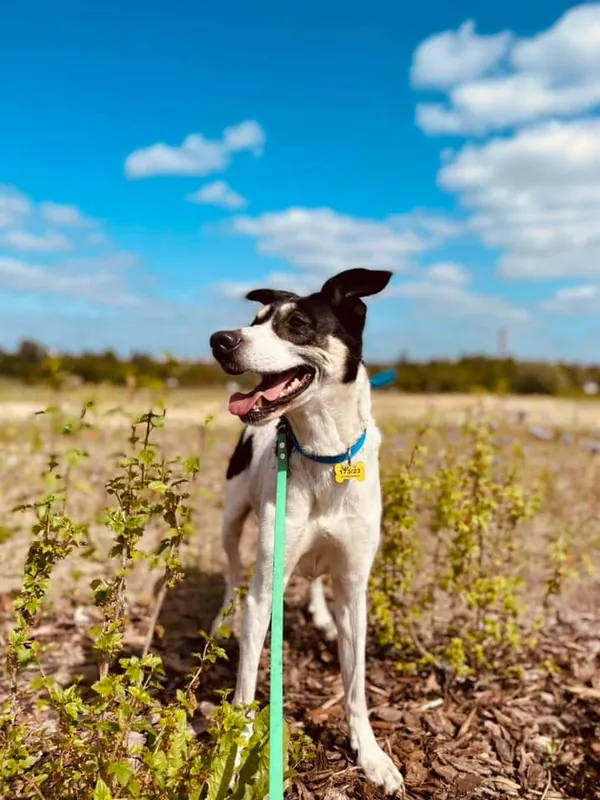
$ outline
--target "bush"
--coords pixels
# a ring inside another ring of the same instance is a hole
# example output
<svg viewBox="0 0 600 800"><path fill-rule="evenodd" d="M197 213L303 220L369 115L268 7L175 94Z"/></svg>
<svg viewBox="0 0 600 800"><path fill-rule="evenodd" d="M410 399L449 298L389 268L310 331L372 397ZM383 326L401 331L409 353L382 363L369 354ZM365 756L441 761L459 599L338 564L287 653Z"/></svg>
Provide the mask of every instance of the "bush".
<svg viewBox="0 0 600 800"><path fill-rule="evenodd" d="M208 635L195 671L171 701L161 702L159 690L164 673L161 657L149 652L153 629L141 654L126 654L123 645L129 571L141 558L163 564L164 578L154 619L167 591L181 576L179 549L183 539L193 533L187 487L199 470L198 458L165 459L151 437L164 423L164 414L147 413L133 422L129 438L130 452L118 455L118 469L105 488L114 502L103 511L104 522L112 533L113 578L92 580L91 589L102 620L91 632L99 676L90 689L76 683L63 687L44 672L41 648L31 631L41 612L54 567L74 550L89 546L86 527L67 516L72 474L89 455L71 446L51 455L43 476L49 490L41 499L20 509L35 514L32 540L25 566L23 584L14 604L15 624L6 653L6 674L11 694L0 713L0 794L5 797L62 800L143 798L149 800L225 800L251 800L265 797L268 789L268 708L257 714L250 734L249 714L258 708L235 708L224 699L217 709L207 736L197 737L190 725L196 706L196 690L206 667L226 654ZM69 439L88 426L85 407L79 419L67 418L56 409L49 410L56 420L53 427ZM148 524L162 523L164 534L158 548L151 553L140 550L140 539ZM287 746L289 780L301 740L295 740ZM30 713L32 703L52 714L41 727ZM37 677L29 684L20 681L24 669L37 671Z"/></svg>
<svg viewBox="0 0 600 800"><path fill-rule="evenodd" d="M429 663L462 676L510 663L510 653L516 654L531 641L535 626L526 627L526 607L521 596L520 564L527 554L521 540L521 523L534 517L539 510L540 494L536 487L522 484L523 452L517 447L499 442L488 422L468 422L453 441L434 431L421 434L408 461L388 464L384 481L383 542L371 581L376 636L380 645L392 648L398 655L400 667L414 669ZM424 536L424 528L430 529L432 536ZM428 458L428 451L435 452L435 458Z"/></svg>

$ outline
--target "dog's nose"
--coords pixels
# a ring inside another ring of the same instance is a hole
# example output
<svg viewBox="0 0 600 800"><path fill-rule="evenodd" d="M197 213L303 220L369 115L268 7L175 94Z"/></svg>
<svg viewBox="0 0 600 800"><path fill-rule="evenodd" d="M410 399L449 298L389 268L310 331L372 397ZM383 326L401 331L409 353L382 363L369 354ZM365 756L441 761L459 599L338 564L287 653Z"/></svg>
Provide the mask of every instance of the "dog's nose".
<svg viewBox="0 0 600 800"><path fill-rule="evenodd" d="M218 331L211 336L210 341L211 348L215 353L226 354L235 350L242 343L242 337L238 331Z"/></svg>

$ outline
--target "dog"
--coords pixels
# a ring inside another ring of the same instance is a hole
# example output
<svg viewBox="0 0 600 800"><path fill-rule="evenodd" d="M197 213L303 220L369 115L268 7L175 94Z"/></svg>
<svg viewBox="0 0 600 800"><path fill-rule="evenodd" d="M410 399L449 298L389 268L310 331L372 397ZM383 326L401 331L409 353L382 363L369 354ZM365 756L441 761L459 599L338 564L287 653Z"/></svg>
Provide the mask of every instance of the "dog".
<svg viewBox="0 0 600 800"><path fill-rule="evenodd" d="M370 724L365 693L365 669L367 621L367 591L370 572L380 539L381 497L379 470L380 432L371 414L370 385L362 354L367 308L362 298L384 291L393 274L387 270L349 269L327 280L319 291L306 296L267 288L250 291L245 297L262 305L250 326L216 332L209 338L213 355L223 370L231 376L251 372L261 375L260 383L251 392L231 395L228 410L246 424L228 465L222 540L228 563L227 584L222 607L211 628L217 633L243 579L239 547L244 521L253 509L258 516L259 534L257 564L246 597L240 640L240 655L233 704L250 704L255 698L259 661L271 615L276 473L275 443L278 426L286 425L290 443L285 552L285 582L295 570L311 580L309 608L314 622L329 640L337 637L351 745L367 778L393 795L403 790L403 777L391 758L380 748ZM334 616L328 608L322 580L327 573L332 577Z"/></svg>

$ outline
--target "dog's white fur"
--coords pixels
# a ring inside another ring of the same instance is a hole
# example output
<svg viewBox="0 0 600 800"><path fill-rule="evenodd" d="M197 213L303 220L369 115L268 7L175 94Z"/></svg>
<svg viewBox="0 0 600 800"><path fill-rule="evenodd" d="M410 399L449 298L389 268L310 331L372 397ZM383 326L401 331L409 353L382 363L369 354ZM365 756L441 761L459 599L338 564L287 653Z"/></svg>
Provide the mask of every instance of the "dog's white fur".
<svg viewBox="0 0 600 800"><path fill-rule="evenodd" d="M370 386L365 368L361 364L356 382L345 384L339 382L343 344L332 338L326 349L312 356L324 360L319 379L284 414L302 447L309 453L332 454L346 452L366 428L366 443L356 459L364 462L366 475L364 482L353 480L338 484L335 480L333 466L314 462L296 453L291 455L287 505L285 574L286 582L295 569L311 580L310 608L315 624L330 640L337 635L351 745L357 752L357 760L369 779L393 793L403 790L403 781L399 770L377 742L369 720L365 692L365 655L367 624L367 592L369 576L380 538L381 497L378 459L381 437L371 413ZM258 559L246 600L241 636L237 683L233 702L247 704L254 701L260 655L270 621L272 594L272 564L275 506L276 462L274 446L276 419L263 426L246 429L245 436L253 436L253 456L250 466L227 483L222 539L228 562L227 588L222 610L212 626L215 632L222 622L223 611L229 607L243 576L238 546L245 518L254 509L259 522ZM277 337L270 321L240 330L244 341L240 357L244 368L259 372L284 370L303 362L301 348ZM330 574L333 584L335 621L327 605L321 575Z"/></svg>

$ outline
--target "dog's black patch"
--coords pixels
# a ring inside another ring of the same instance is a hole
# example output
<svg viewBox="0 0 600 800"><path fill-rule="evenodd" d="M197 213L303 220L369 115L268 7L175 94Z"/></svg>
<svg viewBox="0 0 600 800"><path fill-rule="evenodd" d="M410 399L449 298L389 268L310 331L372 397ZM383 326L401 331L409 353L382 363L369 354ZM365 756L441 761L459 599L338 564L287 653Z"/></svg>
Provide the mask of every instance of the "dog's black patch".
<svg viewBox="0 0 600 800"><path fill-rule="evenodd" d="M343 380L344 384L356 380L359 365L362 360L362 338L366 319L367 307L361 298L377 294L385 288L393 275L387 270L349 269L327 280L321 289L321 293L327 300L341 324L345 334L340 337L348 349Z"/></svg>
<svg viewBox="0 0 600 800"><path fill-rule="evenodd" d="M272 303L280 303L298 298L298 295L293 292L269 289L257 289L251 291L246 294L246 299L259 302L264 305L268 305Z"/></svg>
<svg viewBox="0 0 600 800"><path fill-rule="evenodd" d="M274 332L282 339L300 347L326 348L328 336L336 338L345 346L346 355L342 373L342 383L349 383L355 380L363 358L362 341L366 318L367 308L361 297L379 293L389 281L392 274L388 271L353 269L344 272L326 281L321 290L308 296L300 297L292 293L263 289L252 291L247 298L271 305L264 317L257 318L253 324L259 324L271 318ZM289 304L291 308L282 313L278 313L281 306ZM310 354L306 353L307 362L310 363Z"/></svg>
<svg viewBox="0 0 600 800"><path fill-rule="evenodd" d="M251 433L247 433L245 429L241 435L231 456L226 473L226 479L229 480L238 475L248 468L251 462L253 453L253 437Z"/></svg>
<svg viewBox="0 0 600 800"><path fill-rule="evenodd" d="M342 380L345 383L355 381L362 358L362 336L365 322L366 308L362 302L356 298L347 304L340 304L339 308L334 307L320 292L296 300L288 313L276 314L273 319L273 330L281 338L299 346L326 348L328 337L334 337L343 343L346 349L346 356ZM307 361L311 361L307 352Z"/></svg>

